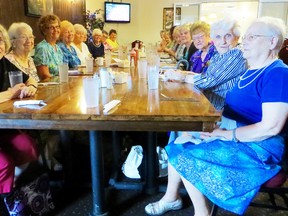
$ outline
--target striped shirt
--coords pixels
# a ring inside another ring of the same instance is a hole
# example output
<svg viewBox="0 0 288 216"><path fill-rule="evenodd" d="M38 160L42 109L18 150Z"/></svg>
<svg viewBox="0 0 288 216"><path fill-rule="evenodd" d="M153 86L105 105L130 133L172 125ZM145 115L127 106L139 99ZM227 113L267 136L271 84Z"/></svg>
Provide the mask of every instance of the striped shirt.
<svg viewBox="0 0 288 216"><path fill-rule="evenodd" d="M242 52L238 48L234 48L221 55L218 53L211 58L209 66L205 74L198 74L194 76L194 85L198 88L202 90L206 96L215 107L215 108L219 110L223 108L226 95L228 91L232 89L239 79L240 76L247 68L246 60L243 57Z"/></svg>

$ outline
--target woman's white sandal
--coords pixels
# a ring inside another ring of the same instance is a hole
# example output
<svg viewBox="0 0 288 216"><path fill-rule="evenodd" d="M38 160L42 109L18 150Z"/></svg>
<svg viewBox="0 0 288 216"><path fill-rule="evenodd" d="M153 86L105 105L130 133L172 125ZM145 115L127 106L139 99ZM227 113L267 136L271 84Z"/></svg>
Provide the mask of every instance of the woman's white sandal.
<svg viewBox="0 0 288 216"><path fill-rule="evenodd" d="M183 199L179 198L173 202L165 202L161 200L160 201L148 204L145 208L145 212L149 215L161 215L169 211L174 210L178 210L182 208L182 200Z"/></svg>

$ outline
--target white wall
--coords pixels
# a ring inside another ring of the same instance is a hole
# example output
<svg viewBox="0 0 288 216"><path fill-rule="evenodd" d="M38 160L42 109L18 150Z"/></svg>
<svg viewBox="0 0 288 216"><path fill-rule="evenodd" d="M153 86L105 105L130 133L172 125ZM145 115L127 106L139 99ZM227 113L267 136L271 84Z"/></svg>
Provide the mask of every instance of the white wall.
<svg viewBox="0 0 288 216"><path fill-rule="evenodd" d="M123 0L123 2L131 3L131 24L106 24L105 29L109 31L112 28L116 29L118 33L118 39L119 43L129 43L137 39L142 41L147 44L148 43L155 43L160 40L159 32L162 28L163 7L173 7L173 0ZM86 9L92 11L99 8L103 9L104 5L104 0L86 0ZM191 2L191 0L179 0L182 2ZM119 1L113 1L116 2L121 2Z"/></svg>
<svg viewBox="0 0 288 216"><path fill-rule="evenodd" d="M126 44L131 42L137 39L145 42L145 44L150 43L155 43L160 40L159 32L162 28L163 22L163 8L168 7L173 7L173 3L196 3L203 2L210 3L217 2L214 0L151 0L123 0L123 2L131 3L131 23L127 24L106 24L105 29L108 31L112 28L116 29L118 33L118 40L120 44ZM86 9L92 11L99 8L103 9L104 5L104 0L86 0ZM258 0L238 0L238 2L244 1L249 2L254 2ZM272 3L277 2L282 0L270 0ZM232 0L220 0L224 2L234 1ZM117 0L113 2L122 2L119 0ZM269 0L260 0L263 1L269 1ZM285 2L288 0L283 0Z"/></svg>

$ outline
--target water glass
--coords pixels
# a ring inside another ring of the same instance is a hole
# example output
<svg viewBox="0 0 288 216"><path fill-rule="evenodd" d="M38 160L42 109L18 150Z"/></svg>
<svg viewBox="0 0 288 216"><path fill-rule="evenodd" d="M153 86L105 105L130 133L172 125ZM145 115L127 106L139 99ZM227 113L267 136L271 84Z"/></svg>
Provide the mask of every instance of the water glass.
<svg viewBox="0 0 288 216"><path fill-rule="evenodd" d="M85 59L86 61L86 72L93 72L93 58L87 58Z"/></svg>
<svg viewBox="0 0 288 216"><path fill-rule="evenodd" d="M10 84L11 88L15 86L16 84L23 83L23 76L22 71L10 71L8 72Z"/></svg>
<svg viewBox="0 0 288 216"><path fill-rule="evenodd" d="M62 64L58 66L59 68L59 77L60 83L67 83L68 81L68 64Z"/></svg>
<svg viewBox="0 0 288 216"><path fill-rule="evenodd" d="M154 89L158 89L159 83L159 70L157 66L155 65L151 66L148 66L148 89L152 90Z"/></svg>
<svg viewBox="0 0 288 216"><path fill-rule="evenodd" d="M138 63L138 76L141 80L141 78L146 78L147 76L146 77L147 65L147 60L139 60Z"/></svg>
<svg viewBox="0 0 288 216"><path fill-rule="evenodd" d="M99 84L100 86L99 78L95 77L87 77L83 79L83 83L84 93L86 103L86 107L88 108L92 108L100 106L99 105Z"/></svg>

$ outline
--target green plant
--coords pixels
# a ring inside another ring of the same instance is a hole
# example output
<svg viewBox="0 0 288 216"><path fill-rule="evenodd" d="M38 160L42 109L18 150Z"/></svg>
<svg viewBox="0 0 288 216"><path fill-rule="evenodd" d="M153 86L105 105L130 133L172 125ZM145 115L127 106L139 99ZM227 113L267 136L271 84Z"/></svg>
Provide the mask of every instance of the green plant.
<svg viewBox="0 0 288 216"><path fill-rule="evenodd" d="M88 31L88 37L91 41L92 37L92 33L94 29L98 28L102 30L103 30L104 26L105 26L105 22L102 15L103 10L101 9L99 9L92 12L89 10L85 11L84 18L85 18L86 26L86 27Z"/></svg>

